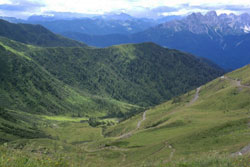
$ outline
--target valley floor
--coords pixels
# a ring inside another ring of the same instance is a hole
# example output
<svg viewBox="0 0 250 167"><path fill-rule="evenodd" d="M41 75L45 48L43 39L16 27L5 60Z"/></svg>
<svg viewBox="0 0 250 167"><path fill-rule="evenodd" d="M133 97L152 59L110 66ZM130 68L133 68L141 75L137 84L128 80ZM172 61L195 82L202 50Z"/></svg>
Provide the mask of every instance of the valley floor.
<svg viewBox="0 0 250 167"><path fill-rule="evenodd" d="M0 166L7 167L64 167L69 166L76 167L80 166L89 167L106 167L115 166L129 167L138 166L191 167L249 167L250 160L250 78L248 75L250 71L250 67L246 67L217 79L181 96L175 98L163 104L153 107L118 124L111 126L105 126L91 127L83 118L54 117L44 116L46 117L36 116L37 122L36 127L47 136L34 139L20 139L9 142L5 142L0 148Z"/></svg>

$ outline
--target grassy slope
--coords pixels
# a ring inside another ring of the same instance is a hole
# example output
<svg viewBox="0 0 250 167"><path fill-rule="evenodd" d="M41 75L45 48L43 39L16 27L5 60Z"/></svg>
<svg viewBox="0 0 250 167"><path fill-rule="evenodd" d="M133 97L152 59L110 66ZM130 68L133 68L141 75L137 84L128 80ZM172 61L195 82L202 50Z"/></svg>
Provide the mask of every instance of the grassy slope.
<svg viewBox="0 0 250 167"><path fill-rule="evenodd" d="M15 111L6 109L0 108L0 143L17 140L19 139L26 138L38 138L49 137L49 135L47 135L39 129L44 123L43 122L40 118L40 117L34 115L19 111Z"/></svg>
<svg viewBox="0 0 250 167"><path fill-rule="evenodd" d="M235 83L228 80L219 78L201 87L200 98L193 104L189 106L188 104L194 96L195 90L180 97L179 102L173 104L173 100L167 102L147 111L147 119L142 124L141 130L129 138L116 141L109 141L109 146L117 146L121 149L129 149L123 152L126 156L126 160L120 166L159 166L164 164L172 166L247 166L249 162L249 156L243 157L242 165L232 163L238 163L241 161L230 158L231 154L238 151L249 144L250 138L249 117L250 105L249 101L250 97L250 88L236 87ZM243 78L248 81L250 69L249 66L235 72L228 74L229 77ZM138 120L132 118L122 125L122 127L126 128L136 124ZM121 130L121 125L112 128L113 131Z"/></svg>
<svg viewBox="0 0 250 167"><path fill-rule="evenodd" d="M125 148L129 148L138 147L138 149L131 149L131 152L126 156L133 165L137 164L141 166L142 162L149 165L153 160L159 163L162 163L170 157L171 151L175 150L173 158L174 160L191 161L198 156L205 158L210 153L218 152L218 156L222 153L229 154L237 151L249 144L250 138L249 118L250 106L249 100L250 98L250 88L237 87L234 83L229 80L223 79L217 79L201 87L200 98L193 104L188 107L187 103L194 95L194 91L180 97L180 102L173 104L173 101L169 101L152 109L147 112L147 120L143 122L141 131L129 138L119 142L115 142L112 144ZM244 68L227 75L230 77L243 78L245 80L249 80L250 66L243 67ZM132 122L128 122L128 126L133 123ZM168 148L171 144L172 149ZM167 146L165 147L167 141Z"/></svg>
<svg viewBox="0 0 250 167"><path fill-rule="evenodd" d="M140 128L130 138L118 139L114 136L120 135L119 131L124 131L135 128L137 123L140 119L141 115L137 115L126 121L113 127L106 129L114 137L105 138L102 136L100 127L94 128L89 127L86 123L55 121L49 122L47 127L42 129L44 133L52 136L52 139L45 139L21 140L10 143L6 146L1 147L1 151L6 157L13 156L9 164L17 164L24 167L23 159L29 157L29 162L38 165L42 162L49 163L51 158L52 163L62 163L62 166L68 163L74 166L163 166L179 167L188 166L194 167L205 166L211 166L233 167L237 166L248 167L249 161L249 155L245 155L240 157L232 157L231 154L240 150L249 144L250 139L249 116L250 102L250 89L245 87L238 87L231 80L219 78L201 87L200 96L197 101L189 105L196 91L192 91L175 99L154 107L147 111L147 119L142 124ZM250 66L226 75L231 78L240 78L249 79ZM11 149L16 147L21 149L22 155L19 152ZM2 160L2 164L6 163L6 160ZM31 150L37 154L30 153ZM38 160L34 158L39 155ZM46 166L54 166L50 164Z"/></svg>
<svg viewBox="0 0 250 167"><path fill-rule="evenodd" d="M250 65L246 66L237 70L235 70L235 71L231 73L229 77L234 78L232 79L240 80L241 82L241 84L248 86L250 86L250 80L249 71L249 67Z"/></svg>

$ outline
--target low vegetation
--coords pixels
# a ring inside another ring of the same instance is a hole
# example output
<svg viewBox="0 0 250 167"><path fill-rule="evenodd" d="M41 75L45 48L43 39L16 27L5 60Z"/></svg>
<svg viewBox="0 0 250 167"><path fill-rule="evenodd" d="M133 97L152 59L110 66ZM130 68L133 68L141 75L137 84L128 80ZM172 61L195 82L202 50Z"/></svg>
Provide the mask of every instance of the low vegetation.
<svg viewBox="0 0 250 167"><path fill-rule="evenodd" d="M249 146L250 135L249 118L248 118L250 106L248 102L250 88L238 86L234 82L226 77L233 78L234 72L229 74L224 78L219 78L202 86L197 101L191 104L190 103L194 97L196 91L194 90L178 97L178 101L173 103L174 99L162 104L148 109L145 121L142 122L140 128L136 129L138 121L142 120L142 113L133 116L128 119L117 124L116 120L105 119L111 121L115 124L102 124L90 126L91 122L106 121L99 118L92 118L87 121L83 116L82 118L72 117L36 116L41 122L37 125L38 129L49 137L29 139L20 139L10 142L5 142L0 148L1 153L0 162L2 166L8 164L23 166L33 165L40 166L82 166L112 166L141 166L200 167L204 166L213 167L233 167L237 166L248 167L250 156L249 152L245 152L240 155L236 153ZM245 72L250 70L248 66L236 75L240 78ZM133 131L128 137L120 138L121 135Z"/></svg>
<svg viewBox="0 0 250 167"><path fill-rule="evenodd" d="M240 166L247 167L249 159L250 130L249 126L250 98L249 78L250 66L245 67L209 82L207 82L223 74L221 70L191 55L174 50L167 49L151 43L121 45L102 49L83 47L42 47L27 45L32 37L28 36L26 41L21 43L4 38L0 38L0 160L0 166L8 167L37 166L45 167L88 166L95 167L104 166L176 166L180 167L191 166ZM17 26L26 29L26 24ZM201 85L199 91L194 89Z"/></svg>

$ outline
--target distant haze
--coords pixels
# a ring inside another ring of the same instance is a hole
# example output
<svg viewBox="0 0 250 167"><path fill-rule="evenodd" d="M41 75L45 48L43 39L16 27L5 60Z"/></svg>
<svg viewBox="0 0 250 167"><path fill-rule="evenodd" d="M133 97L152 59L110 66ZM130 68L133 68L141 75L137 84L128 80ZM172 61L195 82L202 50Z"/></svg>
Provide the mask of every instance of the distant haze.
<svg viewBox="0 0 250 167"><path fill-rule="evenodd" d="M188 14L192 12L200 12L204 13L210 10L214 10L218 13L234 13L238 14L250 11L250 0L244 0L244 3L242 3L238 0L202 0L204 1L196 0L184 0L180 1L166 0L69 0L71 1L65 0L0 0L0 15L4 16L22 18L26 18L31 15L45 15L52 16L58 13L64 13L67 17L67 14L81 17L84 16L90 17L91 16L104 14L109 13L127 13L135 17L159 18L164 16L173 15L184 15Z"/></svg>

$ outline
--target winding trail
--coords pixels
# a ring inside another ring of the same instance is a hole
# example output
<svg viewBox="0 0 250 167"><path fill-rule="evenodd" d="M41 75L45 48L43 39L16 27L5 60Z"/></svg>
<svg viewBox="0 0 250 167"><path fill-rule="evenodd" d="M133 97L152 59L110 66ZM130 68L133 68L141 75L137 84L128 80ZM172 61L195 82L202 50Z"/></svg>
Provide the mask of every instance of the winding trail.
<svg viewBox="0 0 250 167"><path fill-rule="evenodd" d="M119 164L119 166L126 161L126 157L127 157L126 153L123 152L126 152L130 149L125 149L114 146L110 146L108 147L104 147L93 150L90 150L85 147L84 150L85 152L90 153L94 153L99 151L110 150L115 151L119 151L120 155L121 153L122 159ZM88 166L89 166L90 162L85 165ZM88 156L86 153L86 158L87 160Z"/></svg>
<svg viewBox="0 0 250 167"><path fill-rule="evenodd" d="M197 101L199 97L199 93L201 89L201 87L200 87L196 89L196 92L194 97L188 104L188 106L192 105L193 103Z"/></svg>
<svg viewBox="0 0 250 167"><path fill-rule="evenodd" d="M143 114L143 116L142 120L139 121L137 125L137 128L135 129L139 129L141 125L142 122L146 120L146 112L147 112L146 110Z"/></svg>
<svg viewBox="0 0 250 167"><path fill-rule="evenodd" d="M174 149L172 145L168 144L168 142L165 142L163 147L162 147L158 150L154 152L151 154L150 155L150 156L155 154L158 153L164 149L170 149L171 151L168 159L163 162L165 163L172 160L173 157L176 150Z"/></svg>
<svg viewBox="0 0 250 167"><path fill-rule="evenodd" d="M249 88L250 88L250 86L242 85L240 80L233 79L229 77L225 76L222 76L221 79L224 79L229 80L235 85L238 87Z"/></svg>
<svg viewBox="0 0 250 167"><path fill-rule="evenodd" d="M246 88L250 88L250 86L244 85L242 85L240 80L237 80L226 76L222 76L221 79L225 79L231 81L235 86L240 87ZM246 146L239 151L232 154L233 157L237 156L241 156L245 154L250 153L250 145L248 145Z"/></svg>
<svg viewBox="0 0 250 167"><path fill-rule="evenodd" d="M146 115L147 111L146 111L143 113L142 120L138 121L136 129L133 130L118 137L118 139L122 139L127 138L133 135L135 131L139 129L141 127L141 123L146 120Z"/></svg>
<svg viewBox="0 0 250 167"><path fill-rule="evenodd" d="M169 148L173 151L171 151L170 156L168 161L171 161L173 157L176 150L170 145L169 144Z"/></svg>
<svg viewBox="0 0 250 167"><path fill-rule="evenodd" d="M128 151L128 149L122 149L115 146L111 146L109 147L105 147L93 150L89 150L85 148L85 151L90 153L99 151L104 150L112 150L121 151L122 157L123 155L122 161L118 164L120 165L124 162L126 161L126 154L122 151ZM127 138L133 135L141 126L142 122L146 120L146 118L147 110L143 112L142 119L138 121L136 128L133 130L118 137L116 138L121 139ZM176 150L175 149L172 145L168 144L168 142L165 142L163 146L158 150L152 153L151 155L153 155L163 150L164 149L170 149L171 151L169 156L168 159L165 160L164 163L171 161L173 157ZM186 105L191 105L197 101L199 97L199 93L201 89L201 87L200 87L196 89L196 92L194 98ZM239 81L237 81L237 85L241 85ZM143 159L142 161L144 161Z"/></svg>
<svg viewBox="0 0 250 167"><path fill-rule="evenodd" d="M239 151L237 152L232 154L231 156L235 157L236 156L240 156L250 153L250 144L246 146Z"/></svg>
<svg viewBox="0 0 250 167"><path fill-rule="evenodd" d="M105 147L93 150L89 150L85 148L85 151L89 153L91 153L104 150L111 150L120 151L121 155L122 155L122 159L118 166L121 166L126 160L127 156L125 152L129 151L129 149L124 149L114 146L108 146L110 147ZM172 160L176 151L175 148L166 141L163 146L148 156L151 156L160 152L165 149L170 149L171 151L168 158L162 162L165 163L166 163ZM141 126L142 122L146 120L146 117L147 111L144 111L143 116L142 114L142 119L138 121L136 128L132 130L127 133L123 134L122 135L117 137L117 139L122 139L127 138L133 135ZM229 77L225 76L222 76L221 79L223 79L231 81L233 85L238 86L236 87L250 88L250 86L242 85L240 80L233 79ZM239 151L235 153L232 154L232 156L237 156L245 154L250 152L250 144ZM194 95L193 99L186 105L188 106L192 105L194 103L199 99L199 95L201 88L202 87L200 87L196 89L195 97ZM141 159L142 162L145 162L145 159ZM126 166L130 164L125 165Z"/></svg>
<svg viewBox="0 0 250 167"><path fill-rule="evenodd" d="M122 160L119 164L119 166L124 162L126 161L126 153L125 155L124 151L128 151L128 149L125 149L114 146L110 146L108 147L104 147L96 149L90 150L86 148L84 148L85 151L89 153L90 153L106 150L111 150L120 151L121 155L123 156ZM118 137L118 139L128 138L129 137L133 135L133 133L141 127L141 123L146 120L146 115L147 111L145 111L142 116L142 120L138 121L136 128L136 129L133 130Z"/></svg>
<svg viewBox="0 0 250 167"><path fill-rule="evenodd" d="M142 120L138 121L136 129L133 130L118 137L118 139L128 138L129 137L133 135L135 131L139 129L141 127L141 123L146 120L146 116L147 110L143 113ZM199 96L199 93L201 89L201 87L200 87L196 89L196 92L194 98L190 101L191 102L187 104L188 106L191 105L198 100Z"/></svg>
<svg viewBox="0 0 250 167"><path fill-rule="evenodd" d="M136 161L141 161L142 164L146 164L147 159L152 156L159 153L163 150L165 149L169 149L171 151L168 157L164 160L163 159L161 163L164 164L172 160L173 157L176 150L175 149L175 148L166 141L162 147L148 155ZM152 166L158 166L159 164L158 165L156 164Z"/></svg>

